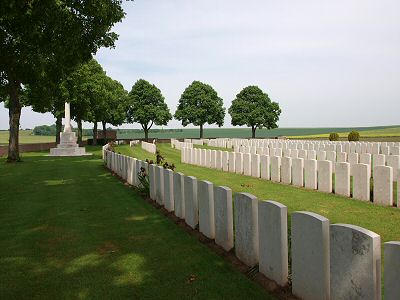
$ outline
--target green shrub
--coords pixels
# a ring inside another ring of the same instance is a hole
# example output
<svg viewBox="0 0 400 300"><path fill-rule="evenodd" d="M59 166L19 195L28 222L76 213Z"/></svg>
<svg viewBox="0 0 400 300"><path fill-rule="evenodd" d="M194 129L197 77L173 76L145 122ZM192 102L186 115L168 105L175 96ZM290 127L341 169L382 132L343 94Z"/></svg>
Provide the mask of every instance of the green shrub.
<svg viewBox="0 0 400 300"><path fill-rule="evenodd" d="M337 133L330 133L329 138L330 141L338 141L339 139L339 134Z"/></svg>
<svg viewBox="0 0 400 300"><path fill-rule="evenodd" d="M358 131L351 131L348 136L348 141L359 141L360 135Z"/></svg>

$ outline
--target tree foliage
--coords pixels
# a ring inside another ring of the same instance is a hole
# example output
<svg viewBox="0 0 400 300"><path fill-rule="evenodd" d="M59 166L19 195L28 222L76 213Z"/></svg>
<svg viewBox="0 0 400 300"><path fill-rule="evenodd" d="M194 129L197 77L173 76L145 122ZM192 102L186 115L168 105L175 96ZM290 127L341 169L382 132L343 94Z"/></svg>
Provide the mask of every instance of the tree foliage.
<svg viewBox="0 0 400 300"><path fill-rule="evenodd" d="M138 122L145 132L145 139L148 140L148 130L154 125L167 125L172 118L172 116L161 92L156 86L143 79L139 79L133 86L128 96L128 101L129 105L127 111L127 121L131 123Z"/></svg>
<svg viewBox="0 0 400 300"><path fill-rule="evenodd" d="M232 102L231 106L228 111L232 119L231 123L235 126L241 126L245 125L252 128L252 137L255 138L255 132L257 128L263 128L272 129L278 127L277 123L281 112L278 102L272 102L267 94L262 91L258 86L248 86L241 91Z"/></svg>
<svg viewBox="0 0 400 300"><path fill-rule="evenodd" d="M81 63L87 61L101 47L113 47L117 36L111 29L114 24L122 20L124 14L120 0L72 1L55 1L51 0L31 1L0 1L0 38L1 44L0 67L0 100L9 98L10 138L8 158L11 161L19 160L18 132L22 105L20 101L21 93L24 86L37 84L42 82L41 78L43 75L57 82Z"/></svg>
<svg viewBox="0 0 400 300"><path fill-rule="evenodd" d="M187 87L181 96L175 115L176 119L181 121L183 126L187 126L188 124L192 124L196 126L200 126L200 138L203 138L203 125L207 123L210 124L216 124L221 127L224 122L225 112L225 108L223 108L223 100L218 95L216 91L209 85L199 81L195 81Z"/></svg>

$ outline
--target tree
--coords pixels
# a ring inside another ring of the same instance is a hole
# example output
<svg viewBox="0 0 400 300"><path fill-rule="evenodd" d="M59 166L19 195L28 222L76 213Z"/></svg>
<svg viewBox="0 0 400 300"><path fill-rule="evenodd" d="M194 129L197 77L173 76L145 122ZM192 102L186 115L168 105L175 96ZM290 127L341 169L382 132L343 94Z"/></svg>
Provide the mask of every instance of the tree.
<svg viewBox="0 0 400 300"><path fill-rule="evenodd" d="M97 93L92 94L97 96L90 100L93 101L91 108L89 120L94 123L93 136L93 144L97 145L97 122L101 122L102 124L104 136L104 141L106 138L106 124L109 123L115 126L122 124L125 120L125 116L127 104L127 92L120 83L107 76L102 76L98 78Z"/></svg>
<svg viewBox="0 0 400 300"><path fill-rule="evenodd" d="M100 64L96 60L92 59L86 63L82 64L69 76L63 81L63 87L67 92L68 96L67 97L71 104L71 115L78 125L78 137L77 139L78 143L82 143L82 122L85 121L94 122L97 126L96 117L96 113L103 108L103 82L106 75ZM93 131L97 131L95 127Z"/></svg>
<svg viewBox="0 0 400 300"><path fill-rule="evenodd" d="M210 85L197 81L193 81L185 90L181 96L175 116L176 119L181 121L184 127L191 123L196 126L200 126L200 138L203 138L203 128L204 124L217 124L220 128L223 124L225 115L225 108L223 108L223 100L218 97L217 93Z"/></svg>
<svg viewBox="0 0 400 300"><path fill-rule="evenodd" d="M110 31L112 26L124 17L121 0L72 1L54 1L50 0L36 1L10 1L0 1L0 40L1 44L0 67L0 101L4 100L4 90L6 90L9 101L9 116L10 134L8 154L8 161L19 161L19 129L21 110L21 95L24 85L35 85L42 73L57 81L72 70L75 66L89 59L101 47L113 47L118 35Z"/></svg>
<svg viewBox="0 0 400 300"><path fill-rule="evenodd" d="M40 83L36 82L33 86L29 85L26 86L27 94L27 103L32 103L32 108L34 112L44 113L48 112L52 113L56 121L56 130L55 134L56 138L56 143L59 144L60 142L60 134L62 130L62 118L64 114L64 103L69 100L66 97L66 92L63 88L60 82L55 82L50 78L46 78L46 76L42 76Z"/></svg>
<svg viewBox="0 0 400 300"><path fill-rule="evenodd" d="M148 133L153 125L166 125L173 118L165 102L160 90L156 86L151 84L145 80L139 79L133 86L128 95L128 102L129 104L127 112L127 121L131 123L136 122L140 124L145 133L145 140L148 141Z"/></svg>
<svg viewBox="0 0 400 300"><path fill-rule="evenodd" d="M272 129L278 127L277 123L281 112L278 102L272 102L266 93L264 93L258 86L248 86L241 91L232 102L231 106L228 111L232 119L231 124L235 126L241 126L245 125L252 128L252 138L255 138L257 128L263 128Z"/></svg>
<svg viewBox="0 0 400 300"><path fill-rule="evenodd" d="M106 83L108 93L105 97L106 108L104 112L103 116L101 120L103 129L104 137L106 140L106 124L108 123L114 126L118 126L126 121L126 113L128 105L128 92L124 89L123 85L119 82L110 78L109 77Z"/></svg>

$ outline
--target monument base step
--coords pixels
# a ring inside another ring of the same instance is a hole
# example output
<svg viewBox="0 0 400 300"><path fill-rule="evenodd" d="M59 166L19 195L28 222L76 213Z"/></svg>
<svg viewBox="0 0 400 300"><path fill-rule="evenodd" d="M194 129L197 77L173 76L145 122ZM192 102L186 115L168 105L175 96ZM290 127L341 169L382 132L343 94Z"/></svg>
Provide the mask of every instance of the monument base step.
<svg viewBox="0 0 400 300"><path fill-rule="evenodd" d="M65 148L59 147L57 148L52 148L51 147L49 156L78 156L93 155L90 153L86 153L86 151L84 147L69 147Z"/></svg>

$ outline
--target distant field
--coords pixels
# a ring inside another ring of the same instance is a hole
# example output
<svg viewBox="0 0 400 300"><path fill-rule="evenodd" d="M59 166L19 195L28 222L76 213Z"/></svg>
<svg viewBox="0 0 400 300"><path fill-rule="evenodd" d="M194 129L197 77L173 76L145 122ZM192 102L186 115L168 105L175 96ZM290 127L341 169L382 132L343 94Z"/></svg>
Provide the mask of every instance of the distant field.
<svg viewBox="0 0 400 300"><path fill-rule="evenodd" d="M400 140L400 126L397 126L393 127L389 127L380 129L376 128L377 129L366 130L360 131L360 137L361 139L380 138L391 138L395 139ZM327 138L329 137L329 133L325 133L321 134L305 135L300 136L296 135L290 136L290 138L299 138L303 139L318 138ZM338 132L340 138L345 139L347 139L347 136L349 132L342 132L336 131L337 132ZM335 131L331 131L331 132L335 132Z"/></svg>
<svg viewBox="0 0 400 300"><path fill-rule="evenodd" d="M400 141L400 125L388 126L341 128L279 128L270 130L262 129L256 131L256 138L271 138L281 136L298 139L327 139L330 132L337 132L342 139L346 139L349 131L356 130L360 132L361 136L361 140L396 141ZM251 138L251 130L247 128L209 128L204 130L204 138ZM199 138L199 128L171 129L150 131L149 136L150 139L156 138L161 139L178 138L176 139L191 138ZM33 135L31 130L20 130L20 144L55 142L55 136L37 136ZM125 129L119 131L117 135L118 139L137 139L144 138L144 133L136 129ZM8 144L8 131L0 131L0 145L4 145ZM85 139L91 137L83 137Z"/></svg>
<svg viewBox="0 0 400 300"><path fill-rule="evenodd" d="M301 138L315 138L328 137L330 132L335 132L342 133L343 136L347 136L347 133L352 130L356 130L363 132L362 137L366 131L372 136L373 132L378 132L375 134L382 134L382 131L388 130L388 136L400 136L400 128L399 124L394 126L359 127L333 128L279 128L270 130L262 129L256 131L256 137L261 138L283 136ZM204 138L211 138L222 137L231 138L251 138L251 130L246 128L214 128L212 129L204 129ZM191 128L189 129L183 129L179 131L172 131L168 130L155 132L150 131L149 136L151 138L157 138L161 139L166 138L199 138L199 128ZM137 130L124 130L124 133L118 133L118 139L135 139L144 138L144 133ZM393 131L392 135L389 134Z"/></svg>
<svg viewBox="0 0 400 300"><path fill-rule="evenodd" d="M55 136L37 136L33 135L31 130L21 130L20 133L20 144L24 144L41 143L55 142ZM8 143L9 135L8 131L0 131L0 145L7 145ZM86 137L83 138L86 139Z"/></svg>
<svg viewBox="0 0 400 300"><path fill-rule="evenodd" d="M28 130L21 130L20 133L20 142L21 144L40 143L55 142L55 137L53 136L38 136L32 135L32 131ZM4 145L8 144L9 135L8 131L0 131L0 145Z"/></svg>

